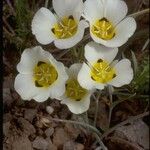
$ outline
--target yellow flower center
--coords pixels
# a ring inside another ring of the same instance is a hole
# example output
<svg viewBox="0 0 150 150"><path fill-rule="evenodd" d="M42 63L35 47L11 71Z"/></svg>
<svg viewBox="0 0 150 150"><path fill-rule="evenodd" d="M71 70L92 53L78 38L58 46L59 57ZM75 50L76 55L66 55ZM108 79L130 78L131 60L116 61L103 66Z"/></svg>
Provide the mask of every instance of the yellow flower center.
<svg viewBox="0 0 150 150"><path fill-rule="evenodd" d="M75 79L69 79L66 84L66 93L65 91L66 96L76 101L80 101L85 95L87 92L87 90L81 87L77 80Z"/></svg>
<svg viewBox="0 0 150 150"><path fill-rule="evenodd" d="M35 67L34 70L34 80L36 87L48 87L52 84L57 80L58 74L54 66L51 64L40 61L39 61Z"/></svg>
<svg viewBox="0 0 150 150"><path fill-rule="evenodd" d="M106 61L101 60L103 59L99 59L95 64L94 62L93 68L91 70L91 78L95 81L101 83L106 83L110 81L114 78L116 77L116 72L114 68L110 66L108 62Z"/></svg>
<svg viewBox="0 0 150 150"><path fill-rule="evenodd" d="M77 23L73 17L74 16L70 16L68 17L64 17L59 23L55 24L51 30L55 36L59 39L64 39L72 37L77 31Z"/></svg>
<svg viewBox="0 0 150 150"><path fill-rule="evenodd" d="M112 39L115 35L115 29L111 22L110 22L105 18L103 18L99 20L96 20L91 29L92 33L99 38L103 39L104 40L108 40Z"/></svg>

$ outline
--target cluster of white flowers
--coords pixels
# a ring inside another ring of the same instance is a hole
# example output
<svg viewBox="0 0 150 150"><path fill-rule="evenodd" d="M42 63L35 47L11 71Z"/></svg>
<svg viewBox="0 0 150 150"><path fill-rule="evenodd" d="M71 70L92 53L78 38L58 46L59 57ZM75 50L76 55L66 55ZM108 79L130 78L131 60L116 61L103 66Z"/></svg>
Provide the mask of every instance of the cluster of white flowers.
<svg viewBox="0 0 150 150"><path fill-rule="evenodd" d="M17 66L17 69L19 73L15 79L14 88L20 95L22 99L27 100L33 99L39 102L43 102L49 98L54 98L61 101L62 104L66 104L71 112L76 114L80 114L88 110L90 103L90 98L96 89L102 90L105 86L110 85L116 87L120 87L126 84L129 84L133 78L133 71L131 67L131 63L128 59L114 60L118 52L118 47L122 46L133 34L136 28L136 23L133 17L126 17L128 9L126 3L122 0L86 0L83 4L83 0L52 0L55 13L53 13L48 9L43 7L37 11L32 21L32 32L35 36L38 42L42 44L47 44L54 42L55 46L60 49L70 49L83 39L85 29L89 27L91 38L94 40L86 44L84 49L85 63L76 63L70 66L70 68L65 67L62 63L57 61L49 52L43 50L41 46L37 46L33 48L25 49Z"/></svg>

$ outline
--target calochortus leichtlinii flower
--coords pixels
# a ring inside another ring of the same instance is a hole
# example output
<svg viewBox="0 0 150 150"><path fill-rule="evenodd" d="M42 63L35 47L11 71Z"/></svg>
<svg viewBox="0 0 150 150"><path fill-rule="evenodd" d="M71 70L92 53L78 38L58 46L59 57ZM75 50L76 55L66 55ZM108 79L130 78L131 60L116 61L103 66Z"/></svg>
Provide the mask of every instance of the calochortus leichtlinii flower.
<svg viewBox="0 0 150 150"><path fill-rule="evenodd" d="M42 44L48 44L54 41L55 46L60 49L65 49L70 48L77 44L83 37L85 28L89 25L83 20L80 20L82 12L83 12L83 4L82 0L53 0L52 2L54 10L55 10L56 14L54 14L48 9L43 7L37 11L32 21L32 32L36 37L37 41Z"/></svg>
<svg viewBox="0 0 150 150"><path fill-rule="evenodd" d="M95 42L99 43L108 47L119 47L125 43L133 34L135 31L136 27L136 23L133 17L126 17L128 9L126 3L122 0L86 0L84 4L84 17L89 21L90 25L90 34L92 38Z"/></svg>
<svg viewBox="0 0 150 150"><path fill-rule="evenodd" d="M100 89L104 89L105 86L110 85L117 87L120 87L126 84L129 84L133 78L133 70L131 67L131 62L127 59L123 59L119 61L113 59L116 57L116 56L118 52L118 48L108 48L104 46L98 44L94 42L89 42L85 47L85 57L87 61L86 63L83 63L83 65L78 75L78 80L81 86L85 88L86 89L95 89L93 88Z"/></svg>
<svg viewBox="0 0 150 150"><path fill-rule="evenodd" d="M85 89L84 88L80 86L79 82L77 81L77 77L78 73L82 66L82 64L78 63L74 64L68 69L67 67L67 71L69 78L66 83L66 89L64 95L59 98L60 99L62 104L66 104L71 112L75 114L80 114L87 111L89 107L90 103L90 99L91 95L93 92L93 90L89 90Z"/></svg>
<svg viewBox="0 0 150 150"><path fill-rule="evenodd" d="M17 66L17 69L19 73L16 77L15 80L14 86L16 91L18 92L22 99L26 100L30 100L33 99L39 102L46 101L49 97L53 98L57 98L62 95L65 91L65 83L68 78L64 65L60 62L56 61L52 55L48 52L44 50L39 46L35 46L37 47L27 49L26 48L22 54L21 59Z"/></svg>

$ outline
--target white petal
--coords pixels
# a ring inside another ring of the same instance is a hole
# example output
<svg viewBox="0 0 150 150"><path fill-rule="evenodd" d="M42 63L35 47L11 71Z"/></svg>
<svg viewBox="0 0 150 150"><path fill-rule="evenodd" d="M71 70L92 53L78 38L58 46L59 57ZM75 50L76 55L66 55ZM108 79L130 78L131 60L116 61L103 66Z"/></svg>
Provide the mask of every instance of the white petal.
<svg viewBox="0 0 150 150"><path fill-rule="evenodd" d="M46 89L42 88L40 89L39 87L39 92L35 97L34 95L33 99L39 102L41 102L45 101L49 98L50 94L49 90L45 88Z"/></svg>
<svg viewBox="0 0 150 150"><path fill-rule="evenodd" d="M104 84L98 83L91 79L90 70L89 66L84 63L83 63L82 67L79 72L78 75L77 79L78 79L79 84L84 88L89 90L96 89L103 89L104 88Z"/></svg>
<svg viewBox="0 0 150 150"><path fill-rule="evenodd" d="M64 66L63 63L59 62L53 61L53 64L56 69L58 74L58 78L54 83L54 84L50 86L49 91L50 97L53 98L59 99L59 97L63 95L65 91L65 84L68 78L68 75L67 74Z"/></svg>
<svg viewBox="0 0 150 150"><path fill-rule="evenodd" d="M52 27L57 21L55 17L52 13L51 11L46 8L43 7L37 11L32 21L32 32L36 37L37 41L42 44L48 44L52 42L55 38L51 30Z"/></svg>
<svg viewBox="0 0 150 150"><path fill-rule="evenodd" d="M90 62L95 62L99 59L106 60L106 61L111 63L116 56L118 52L118 48L109 48L102 45L100 45L94 42L89 42L85 47L85 58Z"/></svg>
<svg viewBox="0 0 150 150"><path fill-rule="evenodd" d="M14 86L14 87L17 92L21 97L22 99L26 100L30 100L35 96L38 94L39 90L37 87L36 88L33 80L33 76L31 75L26 75L18 74L15 79Z"/></svg>
<svg viewBox="0 0 150 150"><path fill-rule="evenodd" d="M54 42L56 47L60 49L66 49L70 48L74 46L79 42L82 40L84 33L85 28L87 27L87 23L83 20L81 20L78 25L77 33L72 37L67 39L56 39Z"/></svg>
<svg viewBox="0 0 150 150"><path fill-rule="evenodd" d="M133 78L133 70L131 66L131 62L127 59L123 59L117 63L115 67L116 71L116 75L117 75L111 82L107 83L116 87L120 87L124 85L129 84Z"/></svg>
<svg viewBox="0 0 150 150"><path fill-rule="evenodd" d="M51 58L51 54L48 52L43 50L41 46L35 46L37 47L26 49L25 49L21 56L21 59L17 66L17 69L20 73L25 74L29 74L33 73L33 69L35 66L36 64L37 66L38 61L45 61L43 62L47 61L48 63L50 56Z"/></svg>
<svg viewBox="0 0 150 150"><path fill-rule="evenodd" d="M86 112L88 110L90 103L90 99L91 93L90 93L86 95L82 100L78 101L73 100L65 97L63 97L61 102L62 104L66 104L71 112L75 114L80 114Z"/></svg>
<svg viewBox="0 0 150 150"><path fill-rule="evenodd" d="M82 0L53 0L53 7L58 16L61 18L65 16L68 16L73 15L78 21L79 19L80 18L83 11L83 4Z"/></svg>
<svg viewBox="0 0 150 150"><path fill-rule="evenodd" d="M112 23L113 23L114 26L118 23L126 16L128 9L126 3L122 0L106 0L105 3L105 13L104 17L110 21Z"/></svg>
<svg viewBox="0 0 150 150"><path fill-rule="evenodd" d="M103 4L101 0L86 0L84 4L84 15L86 19L92 23L94 22L92 21L96 21L95 20L103 18L103 14L104 16L103 11Z"/></svg>
<svg viewBox="0 0 150 150"><path fill-rule="evenodd" d="M113 38L110 40L103 40L97 37L90 31L91 36L95 42L99 43L106 46L107 47L119 47L126 43L128 40L134 33L136 29L136 24L135 19L131 17L127 17L116 26L116 33L114 37L115 38Z"/></svg>
<svg viewBox="0 0 150 150"><path fill-rule="evenodd" d="M90 33L91 37L95 42L106 46L107 45L109 45L107 43L109 42L105 40L104 40L100 38L99 38L93 34L91 30L92 24L90 26ZM108 47L108 46L107 46L107 47Z"/></svg>
<svg viewBox="0 0 150 150"><path fill-rule="evenodd" d="M82 64L80 63L76 63L72 65L71 65L67 72L70 78L77 78L77 76L82 66Z"/></svg>

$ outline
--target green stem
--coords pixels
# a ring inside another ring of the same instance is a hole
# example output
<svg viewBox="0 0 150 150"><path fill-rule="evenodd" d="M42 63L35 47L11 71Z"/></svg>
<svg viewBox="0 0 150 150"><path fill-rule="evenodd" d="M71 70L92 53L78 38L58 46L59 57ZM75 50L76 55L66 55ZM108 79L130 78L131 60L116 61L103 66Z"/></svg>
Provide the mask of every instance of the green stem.
<svg viewBox="0 0 150 150"><path fill-rule="evenodd" d="M150 10L148 7L147 9L145 9L141 11L139 11L135 13L128 15L128 17L134 17L135 18L139 16L150 12L148 11Z"/></svg>
<svg viewBox="0 0 150 150"><path fill-rule="evenodd" d="M104 150L108 150L105 145L104 145L102 141L98 135L94 133L95 136L98 142L102 148Z"/></svg>
<svg viewBox="0 0 150 150"><path fill-rule="evenodd" d="M86 124L89 124L88 114L86 110L85 114ZM87 127L88 132L89 131L89 127Z"/></svg>
<svg viewBox="0 0 150 150"><path fill-rule="evenodd" d="M49 0L45 0L45 7L48 8L48 4Z"/></svg>
<svg viewBox="0 0 150 150"><path fill-rule="evenodd" d="M99 130L92 126L88 124L80 122L70 120L66 120L54 118L50 120L52 120L55 121L68 123L80 125L86 127L90 128L90 129L94 132L100 137L102 135L99 131Z"/></svg>
<svg viewBox="0 0 150 150"><path fill-rule="evenodd" d="M108 123L108 128L110 126L111 118L113 107L112 106L113 102L112 93L112 86L110 84L108 87L109 98L110 102L109 112Z"/></svg>
<svg viewBox="0 0 150 150"><path fill-rule="evenodd" d="M95 128L96 126L97 118L98 114L99 104L99 99L101 95L101 91L99 94L98 92L98 97L96 98L94 94L93 97L94 98L96 103L95 102L96 105L96 109L95 107L96 111L95 109L94 123L93 124Z"/></svg>

